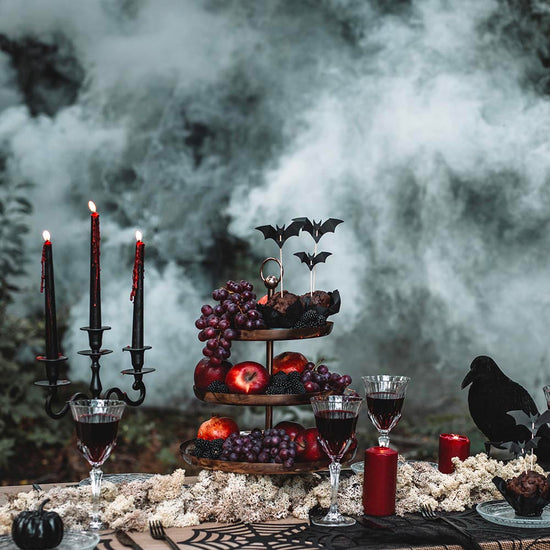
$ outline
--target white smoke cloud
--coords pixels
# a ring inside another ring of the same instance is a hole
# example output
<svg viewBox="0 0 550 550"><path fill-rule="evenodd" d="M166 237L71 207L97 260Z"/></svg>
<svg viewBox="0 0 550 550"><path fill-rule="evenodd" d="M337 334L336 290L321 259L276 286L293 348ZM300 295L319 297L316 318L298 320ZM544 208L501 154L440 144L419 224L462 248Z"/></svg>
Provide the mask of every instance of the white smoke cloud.
<svg viewBox="0 0 550 550"><path fill-rule="evenodd" d="M160 371L147 377L151 403L188 396L193 369L201 354L193 321L215 282L203 267L220 261L212 250L229 217L229 235L246 241L255 259L278 254L276 246L253 229L256 225L288 223L292 217L341 218L346 222L321 240L320 248L334 253L317 271L317 287L340 290L343 302L332 336L315 341L286 343L287 349L334 357L334 366L357 377L378 370L413 374L415 386L410 399L422 400L424 377L433 375L453 397L474 355L492 354L503 369L535 392L548 351L545 336L549 314L546 298L549 206L548 101L526 78L537 64L536 57L505 41L505 24L515 25L514 13L497 2L466 0L456 4L435 0L401 3L385 13L380 2L326 1L304 7L291 2L263 2L226 6L177 0L87 3L4 0L0 7L0 32L15 41L28 35L74 53L86 76L76 102L51 117L30 118L5 55L0 56L0 139L12 175L35 183L32 197L35 208L28 254L39 255L40 233L47 223L55 239L56 274L60 279L58 299L71 303L70 333L65 344L70 355L86 347L78 327L86 323L88 199L96 200L102 216L102 274L105 322L114 326L104 339L112 349L130 333L131 310L126 298L135 225L144 229L148 249L146 339L154 348L145 358ZM314 246L305 235L289 240L284 249L285 287L300 293L308 289L309 273L291 253ZM235 358L257 358L261 351L235 343ZM234 278L257 277L257 273L234 273ZM118 383L109 366L108 384ZM190 138L203 140L193 150Z"/></svg>

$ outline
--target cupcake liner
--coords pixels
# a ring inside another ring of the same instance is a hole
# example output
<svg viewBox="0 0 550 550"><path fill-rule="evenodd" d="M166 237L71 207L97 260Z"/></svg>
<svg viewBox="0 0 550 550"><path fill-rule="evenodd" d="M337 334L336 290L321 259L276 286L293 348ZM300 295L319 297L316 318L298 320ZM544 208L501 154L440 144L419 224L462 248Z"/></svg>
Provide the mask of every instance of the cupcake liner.
<svg viewBox="0 0 550 550"><path fill-rule="evenodd" d="M530 497L518 494L509 490L507 486L507 482L499 476L495 476L492 481L508 503L515 511L517 516L526 517L540 517L545 506L546 506L550 503L550 499L542 496L538 491Z"/></svg>
<svg viewBox="0 0 550 550"><path fill-rule="evenodd" d="M310 310L314 310L320 315L326 318L336 313L340 310L341 301L338 289L327 293L330 298L330 304L326 307L312 303L309 293L300 296L293 304L289 306L284 314L271 307L266 305L258 304L257 309L261 313L265 323L268 328L292 328L299 322L305 312Z"/></svg>

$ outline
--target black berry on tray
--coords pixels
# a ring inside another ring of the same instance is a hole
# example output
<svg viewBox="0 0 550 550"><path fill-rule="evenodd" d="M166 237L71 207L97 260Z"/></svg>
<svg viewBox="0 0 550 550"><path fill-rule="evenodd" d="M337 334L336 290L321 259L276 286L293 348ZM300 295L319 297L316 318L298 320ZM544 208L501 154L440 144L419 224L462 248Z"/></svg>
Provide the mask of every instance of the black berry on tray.
<svg viewBox="0 0 550 550"><path fill-rule="evenodd" d="M325 325L327 320L325 316L319 313L315 309L311 309L304 312L300 318L295 324L292 328L310 328Z"/></svg>
<svg viewBox="0 0 550 550"><path fill-rule="evenodd" d="M224 383L220 381L213 381L208 385L207 390L208 391L215 393L230 393L229 390L228 386Z"/></svg>
<svg viewBox="0 0 550 550"><path fill-rule="evenodd" d="M288 374L282 371L280 371L271 377L270 383L265 392L270 395L285 394L301 394L306 393L305 387L301 380L301 374L295 371Z"/></svg>
<svg viewBox="0 0 550 550"><path fill-rule="evenodd" d="M194 447L190 453L191 454L199 458L217 459L221 456L224 439L220 439L208 440L197 438L194 442Z"/></svg>

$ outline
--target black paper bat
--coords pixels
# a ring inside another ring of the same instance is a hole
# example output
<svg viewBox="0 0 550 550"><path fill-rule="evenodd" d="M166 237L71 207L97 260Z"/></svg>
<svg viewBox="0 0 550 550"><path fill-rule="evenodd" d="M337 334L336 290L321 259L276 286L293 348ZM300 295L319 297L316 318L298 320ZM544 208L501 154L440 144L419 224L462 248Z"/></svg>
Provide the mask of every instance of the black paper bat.
<svg viewBox="0 0 550 550"><path fill-rule="evenodd" d="M317 244L321 238L325 233L330 232L334 232L338 224L343 223L343 220L338 219L334 218L330 218L323 222L322 221L316 222L315 220L311 221L308 218L303 217L299 218L294 218L293 221L297 221L303 224L302 225L301 230L308 232L313 238Z"/></svg>
<svg viewBox="0 0 550 550"><path fill-rule="evenodd" d="M517 425L522 425L528 428L531 432L534 437L541 426L546 423L550 422L550 410L545 411L544 413L540 414L529 415L522 410L514 410L512 411L508 411L507 414L513 417Z"/></svg>
<svg viewBox="0 0 550 550"><path fill-rule="evenodd" d="M299 221L292 221L287 227L284 225L280 227L277 224L275 227L268 225L259 226L255 228L263 233L265 239L273 239L278 244L279 248L282 248L287 239L293 236L297 236L302 228L303 223Z"/></svg>
<svg viewBox="0 0 550 550"><path fill-rule="evenodd" d="M300 258L302 263L306 263L311 271L315 266L317 264L323 262L323 264L326 260L332 253L328 252L322 252L315 254L308 254L304 252L298 252L293 254Z"/></svg>

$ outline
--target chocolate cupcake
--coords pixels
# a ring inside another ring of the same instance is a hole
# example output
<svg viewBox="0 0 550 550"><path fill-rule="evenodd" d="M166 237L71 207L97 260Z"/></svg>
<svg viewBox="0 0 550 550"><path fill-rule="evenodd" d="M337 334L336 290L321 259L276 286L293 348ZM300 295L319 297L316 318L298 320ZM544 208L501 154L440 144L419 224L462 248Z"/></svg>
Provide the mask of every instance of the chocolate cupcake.
<svg viewBox="0 0 550 550"><path fill-rule="evenodd" d="M263 305L259 304L257 307L261 314L268 328L290 328L299 320L303 313L304 309L299 296L285 290L282 294L276 291L271 298Z"/></svg>
<svg viewBox="0 0 550 550"><path fill-rule="evenodd" d="M532 470L529 470L507 481L495 475L492 481L507 501L515 511L517 516L528 517L539 517L542 513L543 509L550 501L550 483L548 477Z"/></svg>

